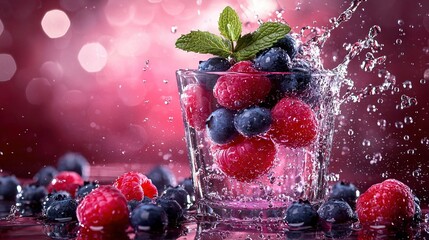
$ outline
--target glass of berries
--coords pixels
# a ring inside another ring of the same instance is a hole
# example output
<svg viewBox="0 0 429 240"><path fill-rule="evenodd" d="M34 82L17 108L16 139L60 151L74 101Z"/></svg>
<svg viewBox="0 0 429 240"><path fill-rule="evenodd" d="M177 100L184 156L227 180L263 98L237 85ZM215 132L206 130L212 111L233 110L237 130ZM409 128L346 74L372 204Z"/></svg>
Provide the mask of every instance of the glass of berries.
<svg viewBox="0 0 429 240"><path fill-rule="evenodd" d="M203 216L212 216L222 219L241 220L274 219L282 218L284 211L293 201L304 199L314 203L320 201L326 196L327 188L325 177L331 149L334 123L335 100L339 90L330 86L336 76L316 67L312 60L300 53L301 43L298 36L289 32L290 28L283 23L271 22L262 23L254 33L242 35L238 17L232 9L228 7L223 10L219 19L219 27L222 37L206 32L194 31L179 38L175 46L183 50L217 55L199 63L198 69L181 69L176 72L181 105L185 127L186 138L198 209Z"/></svg>

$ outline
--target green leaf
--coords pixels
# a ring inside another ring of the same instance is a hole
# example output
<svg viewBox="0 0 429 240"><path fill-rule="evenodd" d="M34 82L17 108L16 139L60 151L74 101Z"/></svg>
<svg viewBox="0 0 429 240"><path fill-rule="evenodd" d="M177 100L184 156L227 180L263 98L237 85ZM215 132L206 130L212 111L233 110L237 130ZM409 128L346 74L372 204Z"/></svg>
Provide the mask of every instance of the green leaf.
<svg viewBox="0 0 429 240"><path fill-rule="evenodd" d="M230 47L222 38L213 34L209 32L203 31L191 31L190 33L182 36L178 38L175 44L177 48L187 51L206 54L211 54L226 58L232 54Z"/></svg>
<svg viewBox="0 0 429 240"><path fill-rule="evenodd" d="M242 37L238 39L236 47L233 56L237 61L248 60L253 58L258 52L262 50L270 47L280 39L284 37L290 31L290 27L284 24L275 22L266 22L261 24L257 30L251 34L247 34Z"/></svg>
<svg viewBox="0 0 429 240"><path fill-rule="evenodd" d="M242 28L242 24L240 20L238 15L231 7L227 6L222 12L220 15L218 23L219 30L222 35L226 38L232 41L237 41L239 38L241 34Z"/></svg>

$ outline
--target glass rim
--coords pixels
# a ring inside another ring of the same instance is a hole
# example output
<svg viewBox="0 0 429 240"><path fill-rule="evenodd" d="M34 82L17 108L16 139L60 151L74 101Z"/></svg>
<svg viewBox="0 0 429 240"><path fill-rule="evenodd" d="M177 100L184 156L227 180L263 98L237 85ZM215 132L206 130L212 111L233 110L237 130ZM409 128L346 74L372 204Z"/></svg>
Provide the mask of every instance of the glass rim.
<svg viewBox="0 0 429 240"><path fill-rule="evenodd" d="M307 74L304 72L255 72L249 73L239 72L221 71L223 72L209 71L202 71L195 69L180 69L176 70L176 75L187 76L211 75L220 75L218 76L227 75L236 75L257 76L261 76L280 75L288 75ZM338 75L331 71L325 70L320 70L322 71L312 72L308 73L314 76L330 76L330 77Z"/></svg>

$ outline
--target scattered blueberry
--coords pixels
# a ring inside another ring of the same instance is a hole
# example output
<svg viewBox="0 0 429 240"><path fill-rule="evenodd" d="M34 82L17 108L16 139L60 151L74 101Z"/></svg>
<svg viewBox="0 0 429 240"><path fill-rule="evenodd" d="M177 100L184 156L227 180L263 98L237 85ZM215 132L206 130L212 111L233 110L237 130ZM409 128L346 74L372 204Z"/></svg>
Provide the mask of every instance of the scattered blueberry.
<svg viewBox="0 0 429 240"><path fill-rule="evenodd" d="M23 188L16 196L16 205L21 215L25 216L32 215L38 213L40 213L42 209L42 202L48 193L45 187L32 184L29 185L24 187Z"/></svg>
<svg viewBox="0 0 429 240"><path fill-rule="evenodd" d="M152 204L142 204L132 211L131 216L131 224L136 231L161 231L165 229L168 224L168 218L166 213L162 207Z"/></svg>
<svg viewBox="0 0 429 240"><path fill-rule="evenodd" d="M214 143L223 144L230 142L237 136L237 131L234 126L234 112L230 110L224 108L220 108L211 113L206 123L206 126L208 134Z"/></svg>
<svg viewBox="0 0 429 240"><path fill-rule="evenodd" d="M261 71L274 72L289 72L289 66L291 61L289 56L285 50L279 47L274 47L264 51L257 56L254 63L255 68Z"/></svg>
<svg viewBox="0 0 429 240"><path fill-rule="evenodd" d="M288 33L285 37L279 40L277 40L279 41L272 46L275 47L279 47L285 50L291 59L293 59L296 55L298 52L298 45L295 39L289 34Z"/></svg>
<svg viewBox="0 0 429 240"><path fill-rule="evenodd" d="M47 219L51 221L66 222L74 220L77 220L76 213L76 211L78 204L76 200L70 198L66 198L66 199L54 201L50 205L45 211L45 215Z"/></svg>
<svg viewBox="0 0 429 240"><path fill-rule="evenodd" d="M58 171L52 166L45 166L36 173L33 179L34 179L36 184L44 186L48 186L58 173Z"/></svg>
<svg viewBox="0 0 429 240"><path fill-rule="evenodd" d="M338 224L348 223L352 222L356 220L355 217L354 213L352 209L347 202L341 200L331 199L321 205L317 212L318 212L320 218L325 221L329 223Z"/></svg>
<svg viewBox="0 0 429 240"><path fill-rule="evenodd" d="M46 215L46 211L52 204L53 203L57 201L61 201L66 199L70 199L72 198L70 194L68 192L64 191L61 191L57 192L51 193L46 196L42 202L42 213L45 217Z"/></svg>
<svg viewBox="0 0 429 240"><path fill-rule="evenodd" d="M289 227L298 229L308 228L316 226L318 222L319 217L317 212L311 205L309 201L307 201L299 200L298 202L294 202L287 208L286 212L285 221L288 225Z"/></svg>
<svg viewBox="0 0 429 240"><path fill-rule="evenodd" d="M159 192L163 192L166 188L170 186L174 186L177 184L175 175L172 173L170 169L164 166L157 166L154 168L146 175L152 182L156 187L158 191Z"/></svg>
<svg viewBox="0 0 429 240"><path fill-rule="evenodd" d="M0 200L5 200L10 201L15 200L15 198L20 188L20 183L16 177L12 175L13 176L0 176Z"/></svg>
<svg viewBox="0 0 429 240"><path fill-rule="evenodd" d="M359 196L359 191L354 184L341 181L333 185L329 196L329 199L333 199L342 200L348 203L352 209L355 209L357 197Z"/></svg>
<svg viewBox="0 0 429 240"><path fill-rule="evenodd" d="M178 224L183 217L183 210L182 208L176 200L159 198L161 199L157 199L156 204L162 207L166 213L168 218L168 222L170 226L174 226L178 225Z"/></svg>
<svg viewBox="0 0 429 240"><path fill-rule="evenodd" d="M76 193L76 199L80 200L84 198L87 195L93 190L99 187L99 183L96 181L91 182L87 181L85 181L83 186L79 186L79 187Z"/></svg>
<svg viewBox="0 0 429 240"><path fill-rule="evenodd" d="M214 57L204 61L200 61L198 69L199 71L208 72L222 72L226 71L231 67L231 63L226 59L221 57ZM205 88L209 90L213 90L219 76L214 74L210 75L206 75L198 76L198 80L201 84L205 86Z"/></svg>
<svg viewBox="0 0 429 240"><path fill-rule="evenodd" d="M256 107L251 107L253 108L248 108L241 111L235 115L234 120L234 125L237 130L243 135L249 137L255 136L259 134L265 133L269 128L272 122L272 119L270 110L266 108Z"/></svg>
<svg viewBox="0 0 429 240"><path fill-rule="evenodd" d="M186 178L178 185L184 188L188 193L191 197L193 200L195 197L195 191L192 178Z"/></svg>
<svg viewBox="0 0 429 240"><path fill-rule="evenodd" d="M176 200L182 208L182 209L186 209L191 205L190 196L187 191L183 188L179 186L175 186L177 187L170 187L165 190L162 194L160 198L163 199L167 199Z"/></svg>
<svg viewBox="0 0 429 240"><path fill-rule="evenodd" d="M77 173L84 179L88 179L90 171L90 166L86 158L82 155L78 153L74 152L68 152L59 158L58 165L58 171L73 171Z"/></svg>

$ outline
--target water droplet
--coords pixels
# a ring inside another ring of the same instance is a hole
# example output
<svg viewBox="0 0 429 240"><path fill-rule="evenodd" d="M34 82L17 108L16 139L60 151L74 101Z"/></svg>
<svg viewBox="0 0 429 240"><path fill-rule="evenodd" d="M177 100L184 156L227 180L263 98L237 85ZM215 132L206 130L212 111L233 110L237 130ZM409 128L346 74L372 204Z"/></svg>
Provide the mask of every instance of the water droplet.
<svg viewBox="0 0 429 240"><path fill-rule="evenodd" d="M420 143L426 146L429 147L429 138L427 137L423 137L420 142L422 142Z"/></svg>
<svg viewBox="0 0 429 240"><path fill-rule="evenodd" d="M426 85L426 80L425 79L421 79L420 82L420 84L424 85L425 83Z"/></svg>
<svg viewBox="0 0 429 240"><path fill-rule="evenodd" d="M396 122L395 123L395 127L399 129L405 128L404 127L404 126L403 122L398 121Z"/></svg>
<svg viewBox="0 0 429 240"><path fill-rule="evenodd" d="M168 122L173 122L173 117L168 117Z"/></svg>
<svg viewBox="0 0 429 240"><path fill-rule="evenodd" d="M406 153L409 155L414 155L416 153L416 149L414 148L412 149L408 149Z"/></svg>
<svg viewBox="0 0 429 240"><path fill-rule="evenodd" d="M371 141L367 139L364 139L362 143L363 146L369 147L371 145Z"/></svg>
<svg viewBox="0 0 429 240"><path fill-rule="evenodd" d="M351 129L348 130L348 135L350 136L354 135L354 131Z"/></svg>
<svg viewBox="0 0 429 240"><path fill-rule="evenodd" d="M176 26L172 26L171 29L171 33L175 34L177 31L178 27Z"/></svg>
<svg viewBox="0 0 429 240"><path fill-rule="evenodd" d="M404 123L407 124L412 124L414 121L412 117L408 116L407 115L404 119Z"/></svg>
<svg viewBox="0 0 429 240"><path fill-rule="evenodd" d="M398 19L398 21L397 22L399 26L403 26L404 25L404 21L402 19Z"/></svg>
<svg viewBox="0 0 429 240"><path fill-rule="evenodd" d="M410 139L409 135L406 135L402 138L406 141L408 141Z"/></svg>
<svg viewBox="0 0 429 240"><path fill-rule="evenodd" d="M395 43L398 45L402 44L402 40L400 39L396 39Z"/></svg>
<svg viewBox="0 0 429 240"><path fill-rule="evenodd" d="M350 149L348 147L344 146L342 148L341 155L343 155L344 156L349 154L350 153ZM428 146L429 144L429 139L428 141Z"/></svg>
<svg viewBox="0 0 429 240"><path fill-rule="evenodd" d="M149 62L150 64L150 60L146 60L145 63L145 65L142 70L145 71L147 71L150 67ZM143 80L144 82L147 80Z"/></svg>
<svg viewBox="0 0 429 240"><path fill-rule="evenodd" d="M367 112L376 112L378 110L376 106L374 105L368 105L367 108Z"/></svg>
<svg viewBox="0 0 429 240"><path fill-rule="evenodd" d="M422 175L421 174L422 169L420 168L418 168L412 172L412 176L414 177L418 177Z"/></svg>
<svg viewBox="0 0 429 240"><path fill-rule="evenodd" d="M370 162L370 164L376 164L376 163L381 161L382 159L383 158L381 153L374 153Z"/></svg>
<svg viewBox="0 0 429 240"><path fill-rule="evenodd" d="M387 121L384 119L380 119L378 120L377 121L377 127L378 125L381 129L385 130L387 125Z"/></svg>
<svg viewBox="0 0 429 240"><path fill-rule="evenodd" d="M167 84L169 81L165 79L163 81L164 84Z"/></svg>
<svg viewBox="0 0 429 240"><path fill-rule="evenodd" d="M405 80L402 84L403 88L406 89L412 89L412 82L408 80L406 82Z"/></svg>

